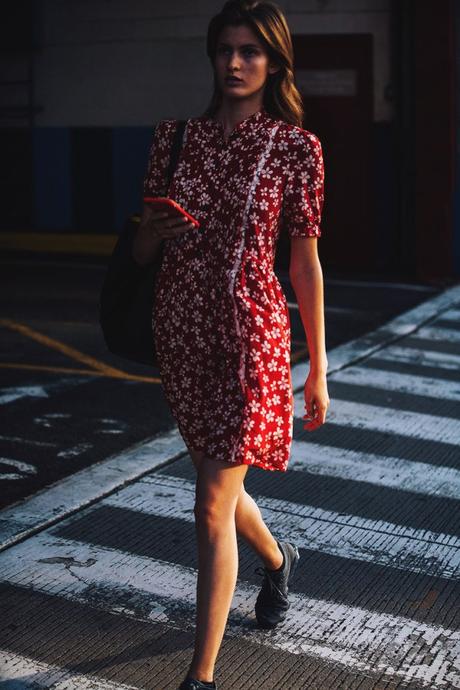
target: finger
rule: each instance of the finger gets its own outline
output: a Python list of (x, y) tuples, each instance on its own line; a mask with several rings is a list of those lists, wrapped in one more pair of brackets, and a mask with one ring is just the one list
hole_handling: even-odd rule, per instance
[(324, 410), (320, 412), (318, 416), (318, 420), (321, 425), (325, 423), (326, 417), (326, 410)]
[(190, 230), (196, 226), (192, 223), (193, 222), (188, 221), (184, 223), (182, 223), (176, 227), (174, 235), (182, 234)]
[(152, 211), (149, 217), (153, 220), (161, 220), (170, 217), (169, 213), (165, 211)]
[(310, 421), (311, 427), (309, 428), (317, 428), (325, 423), (327, 410), (327, 406), (322, 405), (315, 410), (314, 418)]
[(312, 431), (320, 427), (324, 422), (324, 420), (320, 417), (315, 417), (315, 418), (310, 420), (310, 421), (304, 423), (304, 429), (310, 431)]
[(306, 399), (305, 402), (305, 408), (307, 415), (312, 416), (313, 412), (313, 403), (314, 401), (310, 399)]
[(316, 418), (314, 418), (304, 422), (304, 429), (309, 431), (313, 431), (314, 430), (320, 426), (319, 420)]

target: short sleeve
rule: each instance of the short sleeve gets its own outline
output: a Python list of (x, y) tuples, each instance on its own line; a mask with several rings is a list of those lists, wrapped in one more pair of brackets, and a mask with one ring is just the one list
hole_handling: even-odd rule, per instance
[(283, 225), (286, 229), (290, 237), (304, 237), (321, 236), (320, 222), (324, 201), (324, 167), (321, 143), (316, 135), (305, 130), (297, 130), (299, 134), (290, 145), (289, 158), (288, 177), (284, 192), (282, 213), (283, 217)]
[(167, 196), (168, 188), (168, 184), (167, 175), (174, 135), (177, 125), (177, 120), (160, 120), (157, 124), (154, 130), (153, 139), (149, 153), (147, 167), (143, 181), (143, 186), (142, 188), (144, 196)]

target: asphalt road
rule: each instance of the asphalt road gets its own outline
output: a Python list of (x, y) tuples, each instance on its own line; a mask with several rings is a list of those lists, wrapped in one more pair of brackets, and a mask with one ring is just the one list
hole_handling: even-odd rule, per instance
[[(0, 392), (2, 411), (0, 467), (1, 507), (9, 505), (62, 478), (175, 426), (163, 393), (157, 370), (131, 364), (112, 355), (106, 349), (98, 323), (97, 301), (105, 270), (104, 259), (88, 257), (12, 254), (1, 261), (1, 357), (2, 381)], [(390, 319), (440, 292), (441, 288), (423, 284), (397, 283), (390, 280), (352, 280), (330, 276), (325, 270), (325, 291), (326, 336), (328, 350), (373, 330)], [(292, 363), (298, 363), (307, 357), (305, 338), (293, 291), (286, 275), (278, 273), (290, 307), (292, 334)]]

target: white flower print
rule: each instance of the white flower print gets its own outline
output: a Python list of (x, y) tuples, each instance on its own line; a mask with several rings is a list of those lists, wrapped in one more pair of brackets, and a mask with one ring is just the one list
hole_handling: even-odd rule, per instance
[(267, 470), (286, 471), (292, 439), (293, 398), (290, 377), (290, 331), (285, 298), (273, 272), (277, 238), (284, 229), (291, 236), (319, 236), (323, 198), (324, 174), (321, 145), (315, 134), (272, 117), (263, 109), (241, 121), (225, 144), (216, 122), (207, 116), (188, 119), (181, 161), (168, 190), (166, 182), (166, 173), (177, 120), (161, 120), (155, 129), (144, 182), (144, 194), (154, 196), (171, 196), (201, 221), (201, 227), (164, 242), (162, 265), (155, 287), (153, 318), (155, 341), (163, 388), (182, 435), (190, 447), (204, 452), (210, 457), (236, 463), (252, 464)]

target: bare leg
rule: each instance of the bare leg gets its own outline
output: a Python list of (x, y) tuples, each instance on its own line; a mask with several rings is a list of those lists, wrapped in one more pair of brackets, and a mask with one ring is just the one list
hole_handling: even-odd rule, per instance
[(260, 510), (253, 498), (248, 494), (243, 485), (238, 498), (235, 514), (237, 532), (259, 556), (267, 568), (272, 569), (277, 569), (282, 565), (283, 559), (283, 555), (278, 546), (277, 542), (264, 521)]
[(198, 549), (197, 607), (196, 616), (195, 648), (188, 674), (200, 680), (211, 682), (213, 678), (215, 663), (222, 640), (236, 583), (238, 568), (238, 550), (236, 532), (235, 511), (240, 491), (248, 466), (232, 464), (202, 457), (197, 475), (195, 509), (195, 521)]
[[(238, 533), (258, 555), (266, 567), (270, 569), (277, 569), (282, 565), (283, 557), (275, 539), (264, 521), (259, 508), (254, 500), (246, 491), (243, 484), (242, 484), (235, 511), (236, 529)], [(194, 463), (195, 467), (198, 471), (203, 454), (199, 451), (188, 449)]]

